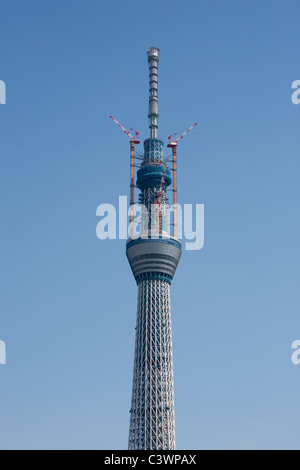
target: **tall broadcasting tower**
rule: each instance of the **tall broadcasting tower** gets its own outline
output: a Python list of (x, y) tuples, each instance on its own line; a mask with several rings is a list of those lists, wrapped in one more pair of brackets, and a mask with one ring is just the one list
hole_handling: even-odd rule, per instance
[(158, 66), (160, 49), (152, 47), (147, 50), (149, 66), (149, 83), (150, 87), (149, 106), (149, 117), (150, 137), (144, 141), (144, 154), (140, 168), (137, 172), (136, 186), (140, 190), (139, 201), (147, 208), (147, 213), (142, 215), (140, 238), (129, 238), (126, 247), (126, 253), (134, 276), (138, 286), (138, 298), (132, 399), (130, 413), (129, 449), (168, 450), (175, 449), (175, 431), (174, 398), (170, 288), (181, 254), (181, 244), (177, 238), (167, 233), (166, 207), (167, 209), (166, 190), (172, 181), (163, 153), (163, 141), (157, 137), (158, 121)]

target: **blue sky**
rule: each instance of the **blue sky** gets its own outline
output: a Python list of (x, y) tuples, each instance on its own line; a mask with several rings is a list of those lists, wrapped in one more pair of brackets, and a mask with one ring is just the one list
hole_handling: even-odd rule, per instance
[(205, 246), (200, 252), (185, 251), (171, 288), (175, 385), (176, 439), (178, 449), (300, 449), (299, 408), (300, 366), (291, 365), (291, 342), (300, 338), (299, 253), (299, 137), (300, 107), (291, 103), (291, 82), (300, 79), (299, 52), (299, 1), (219, 0), (156, 1), (2, 0), (0, 6), (0, 77), (7, 85), (7, 104), (0, 107), (0, 240), (0, 337), (7, 345), (7, 366), (0, 365), (0, 449), (123, 449), (127, 447), (133, 364), (137, 289), (125, 256), (125, 240), (99, 241), (96, 236), (96, 207), (102, 203), (117, 203), (119, 195), (129, 195), (129, 144), (125, 135), (107, 118), (111, 114), (130, 127), (138, 128), (142, 139), (147, 137), (148, 64), (145, 49), (153, 45), (161, 48), (159, 75), (160, 137), (167, 141), (167, 135), (198, 120), (198, 132), (193, 131), (178, 145), (178, 198), (180, 203), (205, 203)]

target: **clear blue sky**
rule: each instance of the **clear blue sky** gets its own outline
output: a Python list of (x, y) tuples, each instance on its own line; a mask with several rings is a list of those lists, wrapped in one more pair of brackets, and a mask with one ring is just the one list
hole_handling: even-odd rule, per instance
[(300, 1), (248, 0), (125, 1), (65, 0), (2, 0), (0, 4), (0, 78), (7, 84), (7, 104), (0, 107), (0, 222), (0, 337), (7, 345), (7, 366), (0, 366), (0, 449), (125, 449), (127, 445), (133, 364), (137, 288), (125, 257), (125, 241), (101, 241), (96, 238), (96, 207), (102, 203), (117, 203), (119, 195), (129, 194), (129, 143), (125, 135), (107, 118), (110, 113), (129, 126), (140, 129), (142, 139), (147, 137), (148, 70), (146, 48), (153, 45), (161, 48), (159, 70), (160, 136), (166, 141), (169, 134), (198, 120), (198, 133), (192, 131), (179, 145), (178, 199), (180, 203), (205, 203), (205, 247), (199, 252), (185, 251), (171, 288), (174, 350), (176, 433), (177, 449), (300, 448), (300, 366), (291, 365), (291, 342), (300, 338), (299, 187), (299, 141), (300, 107), (291, 103), (291, 82), (300, 79), (299, 44)]

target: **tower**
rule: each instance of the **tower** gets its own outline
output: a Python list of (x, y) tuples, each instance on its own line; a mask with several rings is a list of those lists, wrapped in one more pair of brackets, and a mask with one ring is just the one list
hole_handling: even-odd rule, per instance
[(129, 449), (168, 450), (175, 449), (174, 383), (173, 378), (172, 334), (171, 323), (170, 286), (181, 255), (181, 244), (177, 238), (168, 234), (166, 214), (167, 204), (166, 189), (173, 182), (163, 154), (163, 141), (157, 137), (158, 121), (158, 66), (160, 49), (153, 47), (147, 50), (149, 67), (149, 119), (150, 137), (144, 141), (144, 154), (140, 168), (137, 172), (136, 186), (140, 190), (139, 199), (144, 208), (141, 220), (141, 236), (129, 238), (126, 245), (126, 254), (138, 287), (138, 297), (132, 399), (130, 412)]

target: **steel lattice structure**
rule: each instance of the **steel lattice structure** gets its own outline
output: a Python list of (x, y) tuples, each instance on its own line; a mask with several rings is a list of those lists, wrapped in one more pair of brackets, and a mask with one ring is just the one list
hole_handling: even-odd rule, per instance
[(148, 279), (140, 282), (138, 288), (138, 304), (134, 371), (130, 425), (129, 449), (175, 449), (175, 428), (174, 405), (172, 345), (170, 298), (170, 284), (164, 280)]
[[(140, 189), (139, 201), (144, 205), (146, 214), (142, 215), (140, 238), (129, 238), (126, 247), (126, 253), (138, 287), (138, 298), (132, 400), (130, 412), (129, 449), (168, 450), (175, 449), (174, 383), (173, 376), (172, 335), (170, 297), (170, 286), (181, 255), (181, 244), (177, 238), (167, 233), (166, 209), (167, 205), (166, 188), (171, 185), (172, 180), (163, 155), (163, 141), (157, 138), (158, 118), (158, 78), (157, 71), (160, 51), (156, 48), (149, 48), (147, 52), (149, 65), (149, 117), (150, 138), (145, 140), (143, 160), (137, 175), (136, 186)], [(156, 231), (156, 237), (153, 239), (153, 227)]]

